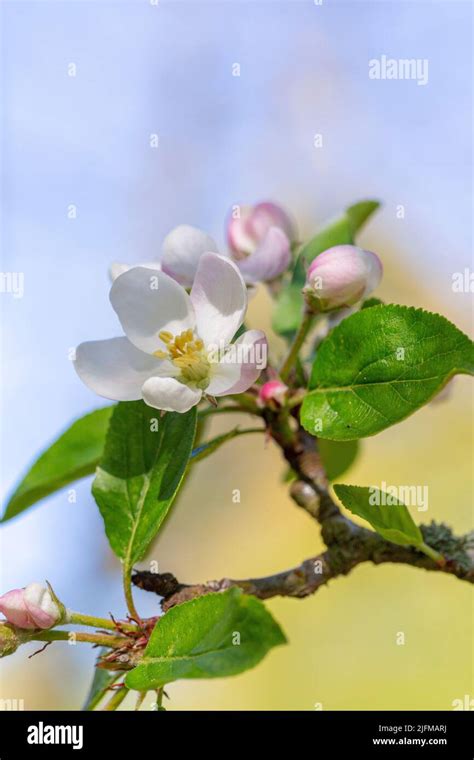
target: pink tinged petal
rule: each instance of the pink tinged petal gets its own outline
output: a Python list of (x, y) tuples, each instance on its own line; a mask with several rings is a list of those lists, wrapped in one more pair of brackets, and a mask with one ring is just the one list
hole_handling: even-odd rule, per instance
[(111, 281), (114, 282), (117, 277), (124, 273), (128, 271), (135, 266), (138, 266), (160, 271), (161, 270), (161, 266), (160, 262), (156, 261), (151, 261), (149, 262), (141, 263), (133, 265), (117, 262), (113, 262), (110, 267), (109, 273)]
[(247, 307), (247, 290), (242, 276), (236, 265), (228, 259), (212, 253), (206, 253), (201, 258), (190, 296), (196, 316), (197, 330), (199, 337), (203, 340), (206, 347), (222, 345), (227, 345), (233, 337), (243, 322)]
[(211, 365), (211, 380), (206, 392), (213, 396), (218, 396), (241, 393), (248, 389), (258, 378), (261, 372), (266, 366), (267, 362), (268, 346), (265, 334), (258, 330), (248, 330), (237, 341), (229, 346), (225, 356), (215, 365)]
[(150, 354), (164, 347), (158, 336), (159, 332), (164, 330), (176, 335), (195, 326), (195, 317), (190, 299), (184, 288), (169, 276), (161, 271), (153, 271), (144, 267), (134, 267), (120, 276), (114, 281), (110, 293), (110, 299), (113, 307), (129, 340), (138, 348)]
[(261, 242), (271, 227), (279, 227), (285, 234), (292, 241), (295, 237), (294, 224), (284, 209), (276, 204), (271, 202), (263, 202), (255, 205), (250, 221), (250, 225), (253, 237), (256, 240)]
[(32, 629), (37, 626), (31, 617), (26, 606), (24, 598), (24, 589), (16, 589), (3, 594), (0, 598), (0, 611), (10, 623), (20, 628)]
[(256, 242), (253, 236), (251, 226), (251, 219), (253, 212), (253, 207), (249, 206), (241, 206), (237, 207), (239, 215), (238, 217), (231, 216), (227, 223), (227, 238), (229, 247), (235, 255), (235, 258), (239, 258), (239, 254), (247, 255), (254, 251), (256, 246)]
[(194, 279), (201, 255), (206, 252), (217, 252), (217, 245), (213, 239), (200, 229), (187, 225), (180, 225), (172, 230), (165, 238), (163, 244), (163, 252), (161, 261), (163, 270), (177, 281), (186, 287), (191, 287)]
[(142, 394), (144, 402), (154, 408), (166, 411), (184, 413), (188, 411), (200, 401), (202, 397), (202, 391), (193, 389), (173, 378), (167, 378), (153, 377), (145, 382), (142, 389)]
[(382, 265), (379, 258), (373, 253), (357, 247), (348, 245), (342, 245), (328, 249), (315, 258), (308, 270), (306, 291), (310, 297), (316, 298), (323, 309), (330, 309), (342, 306), (350, 306), (365, 297), (376, 288), (382, 277)]
[(142, 398), (141, 389), (145, 381), (154, 374), (172, 373), (172, 366), (169, 362), (161, 361), (139, 350), (125, 336), (106, 340), (86, 342), (79, 345), (76, 350), (76, 357), (74, 363), (76, 371), (83, 382), (93, 391), (99, 395), (112, 400), (119, 401), (138, 400)]
[(291, 260), (290, 242), (284, 232), (280, 229), (276, 227), (271, 227), (266, 234), (262, 242), (253, 253), (244, 259), (238, 262), (239, 268), (247, 282), (253, 283), (261, 281), (270, 281), (274, 279), (287, 269)]
[(31, 583), (24, 589), (24, 599), (27, 610), (36, 627), (45, 629), (53, 626), (58, 622), (61, 616), (59, 608), (51, 596), (49, 589), (38, 583)]
[(369, 251), (364, 251), (367, 256), (367, 264), (368, 272), (365, 290), (363, 296), (365, 298), (377, 288), (381, 281), (383, 276), (383, 266), (381, 260), (376, 254)]

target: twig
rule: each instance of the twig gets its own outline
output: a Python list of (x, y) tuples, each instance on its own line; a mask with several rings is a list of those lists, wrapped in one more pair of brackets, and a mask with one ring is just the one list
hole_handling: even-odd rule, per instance
[(325, 552), (302, 562), (299, 566), (266, 577), (241, 580), (227, 578), (202, 584), (184, 585), (169, 573), (163, 575), (147, 572), (136, 572), (132, 580), (133, 584), (164, 597), (163, 610), (204, 594), (221, 591), (232, 586), (238, 586), (248, 594), (264, 599), (276, 596), (305, 597), (313, 593), (332, 579), (347, 574), (357, 565), (367, 562), (375, 564), (398, 563), (453, 575), (461, 580), (474, 583), (474, 539), (472, 534), (457, 538), (447, 526), (435, 523), (421, 527), (425, 543), (442, 556), (445, 561), (443, 565), (411, 547), (400, 546), (386, 540), (379, 534), (358, 525), (343, 514), (329, 493), (327, 479), (317, 449), (317, 440), (299, 427), (295, 430), (287, 416), (267, 412), (266, 421), (272, 437), (281, 448), (285, 458), (297, 476), (289, 491), (295, 502), (320, 524), (323, 540), (328, 548)]
[[(359, 564), (370, 562), (374, 564), (397, 563), (453, 575), (461, 580), (474, 584), (474, 560), (470, 552), (472, 536), (454, 537), (447, 526), (434, 524), (422, 527), (422, 532), (438, 550), (451, 543), (453, 556), (448, 557), (445, 565), (441, 566), (414, 548), (401, 546), (388, 542), (376, 533), (356, 525), (343, 516), (343, 530), (339, 525), (337, 542), (335, 536), (332, 544), (325, 552), (305, 560), (299, 565), (288, 570), (268, 576), (243, 580), (227, 578), (202, 584), (188, 585), (179, 583), (175, 578), (174, 590), (169, 584), (170, 593), (164, 595), (163, 610), (205, 594), (222, 591), (233, 586), (241, 588), (245, 593), (264, 599), (279, 596), (301, 598), (311, 595), (332, 579), (346, 575)], [(148, 591), (153, 591), (163, 596), (164, 587), (159, 574), (144, 572), (135, 572), (133, 583)]]

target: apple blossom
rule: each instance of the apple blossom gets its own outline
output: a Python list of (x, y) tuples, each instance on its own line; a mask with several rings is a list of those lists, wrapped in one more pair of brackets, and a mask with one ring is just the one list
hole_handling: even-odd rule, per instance
[(240, 258), (252, 254), (262, 242), (271, 228), (279, 228), (291, 242), (294, 237), (293, 224), (286, 212), (279, 205), (269, 202), (262, 202), (253, 206), (237, 206), (228, 222), (227, 229), (227, 237), (229, 246), (235, 257)]
[(238, 208), (239, 216), (232, 215), (228, 222), (227, 229), (227, 238), (233, 257), (237, 262), (247, 282), (252, 284), (261, 281), (271, 281), (281, 274), (289, 265), (291, 258), (290, 244), (295, 235), (292, 222), (286, 212), (276, 204), (269, 202), (263, 202), (253, 206), (243, 206)]
[(76, 350), (75, 369), (85, 384), (100, 396), (119, 401), (143, 399), (149, 406), (162, 410), (184, 413), (199, 402), (205, 393), (214, 396), (241, 393), (252, 385), (266, 365), (267, 342), (264, 333), (258, 330), (245, 331), (232, 345), (231, 341), (243, 322), (247, 307), (247, 290), (241, 274), (233, 261), (213, 253), (204, 253), (200, 256), (193, 286), (190, 294), (165, 272), (137, 266), (118, 276), (111, 287), (110, 300), (127, 336), (83, 343)]
[(382, 276), (382, 265), (377, 255), (369, 251), (350, 245), (339, 245), (324, 251), (315, 258), (308, 269), (305, 288), (303, 290), (308, 305), (318, 311), (328, 311), (345, 306), (349, 306), (364, 298), (378, 286)]
[(49, 586), (47, 587), (39, 583), (31, 583), (25, 588), (12, 590), (0, 596), (0, 610), (4, 615), (7, 621), (19, 628), (26, 629), (48, 629), (55, 625), (64, 617), (64, 607), (60, 604)]

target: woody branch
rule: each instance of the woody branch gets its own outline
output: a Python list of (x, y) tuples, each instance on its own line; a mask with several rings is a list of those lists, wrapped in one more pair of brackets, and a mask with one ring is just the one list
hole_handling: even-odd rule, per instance
[(144, 571), (136, 571), (132, 581), (137, 587), (162, 595), (164, 612), (171, 607), (199, 596), (237, 586), (247, 593), (263, 599), (279, 596), (301, 598), (311, 595), (332, 579), (346, 575), (358, 565), (367, 562), (375, 564), (396, 563), (449, 574), (474, 584), (474, 534), (456, 537), (447, 525), (432, 523), (421, 528), (425, 540), (444, 557), (445, 562), (441, 565), (415, 549), (391, 543), (375, 532), (365, 529), (343, 515), (329, 493), (327, 480), (317, 449), (317, 440), (299, 427), (292, 426), (289, 418), (269, 412), (266, 416), (266, 422), (272, 437), (280, 447), (285, 458), (296, 476), (290, 488), (290, 494), (295, 502), (320, 524), (322, 537), (327, 547), (323, 553), (305, 560), (298, 566), (266, 577), (243, 579), (226, 578), (199, 584), (182, 584), (170, 573), (160, 574)]

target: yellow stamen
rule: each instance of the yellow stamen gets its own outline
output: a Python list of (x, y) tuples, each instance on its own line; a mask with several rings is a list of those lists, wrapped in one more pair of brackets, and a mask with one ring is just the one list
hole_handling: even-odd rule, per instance
[(165, 344), (167, 350), (156, 350), (153, 355), (161, 359), (169, 359), (180, 371), (179, 380), (186, 384), (194, 386), (204, 390), (209, 383), (209, 375), (210, 365), (207, 357), (204, 352), (204, 342), (195, 336), (192, 329), (188, 329), (176, 336), (167, 331), (161, 331), (158, 336)]
[(159, 338), (166, 344), (170, 343), (173, 339), (173, 334), (168, 331), (162, 330), (159, 334)]

